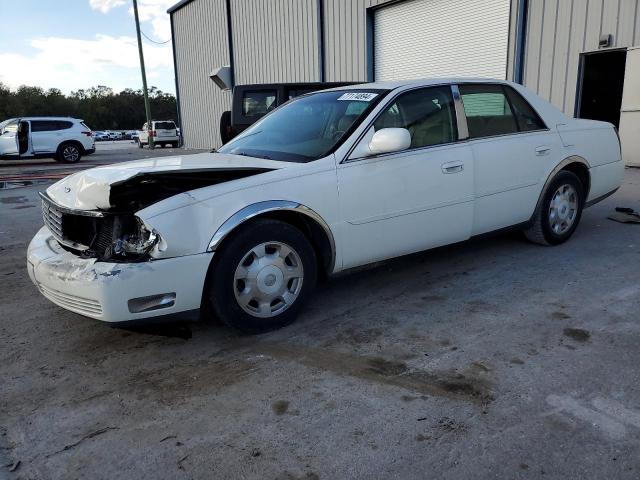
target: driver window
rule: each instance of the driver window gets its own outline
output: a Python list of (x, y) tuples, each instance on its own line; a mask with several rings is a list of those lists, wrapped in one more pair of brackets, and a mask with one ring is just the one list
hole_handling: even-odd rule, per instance
[(454, 142), (457, 138), (457, 129), (453, 99), (449, 85), (415, 90), (402, 94), (390, 105), (374, 123), (375, 131), (385, 128), (404, 128), (409, 130), (412, 139), (410, 148), (418, 148)]

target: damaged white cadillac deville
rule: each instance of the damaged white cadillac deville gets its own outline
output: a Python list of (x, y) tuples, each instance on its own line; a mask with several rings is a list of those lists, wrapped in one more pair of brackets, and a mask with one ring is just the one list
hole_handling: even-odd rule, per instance
[(300, 96), (270, 113), (216, 152), (130, 162), (90, 169), (62, 179), (41, 194), (44, 224), (28, 247), (28, 273), (40, 292), (55, 304), (82, 315), (107, 322), (125, 322), (195, 311), (205, 312), (245, 332), (262, 332), (292, 323), (318, 280), (345, 269), (452, 243), (508, 227), (521, 228), (529, 240), (546, 246), (566, 242), (578, 226), (582, 210), (618, 190), (623, 176), (619, 139), (612, 124), (570, 118), (517, 83), (483, 79), (438, 79), (348, 86)]

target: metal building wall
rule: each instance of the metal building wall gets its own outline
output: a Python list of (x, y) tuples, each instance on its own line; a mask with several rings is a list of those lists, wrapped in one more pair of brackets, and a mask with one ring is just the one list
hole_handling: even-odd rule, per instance
[(317, 0), (231, 0), (233, 42), (235, 65), (236, 84), (284, 82), (313, 82), (320, 81)]
[(367, 39), (366, 8), (388, 2), (390, 0), (324, 0), (325, 67), (326, 75), (326, 81), (367, 81)]
[(182, 129), (185, 146), (192, 148), (209, 148), (220, 145), (219, 120), (222, 112), (229, 109), (231, 96), (229, 92), (222, 91), (208, 78), (212, 68), (229, 64), (225, 0), (196, 0), (185, 5), (173, 13), (174, 44), (176, 60), (176, 73), (178, 81)]
[(640, 0), (529, 0), (529, 6), (524, 69), (524, 84), (561, 109), (568, 115), (573, 115), (576, 95), (577, 80), (580, 52), (597, 51), (600, 34), (613, 34), (613, 47), (626, 47), (640, 44)]

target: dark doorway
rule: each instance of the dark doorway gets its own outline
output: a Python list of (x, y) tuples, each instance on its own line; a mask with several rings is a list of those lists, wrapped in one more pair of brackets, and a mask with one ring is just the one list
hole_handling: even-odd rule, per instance
[(605, 121), (614, 124), (618, 129), (619, 125), (624, 81), (626, 58), (626, 49), (620, 50), (613, 50), (581, 54), (579, 74), (578, 93), (576, 104), (576, 117), (581, 118)]
[(27, 152), (29, 147), (30, 125), (29, 121), (19, 121), (17, 136), (18, 140), (18, 150), (19, 156)]

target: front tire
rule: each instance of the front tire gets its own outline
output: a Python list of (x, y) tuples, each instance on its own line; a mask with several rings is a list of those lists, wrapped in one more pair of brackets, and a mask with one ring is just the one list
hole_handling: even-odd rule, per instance
[(143, 144), (139, 139), (138, 141), (138, 146), (141, 150), (143, 148)]
[(77, 163), (81, 158), (82, 154), (82, 150), (80, 146), (76, 143), (68, 142), (60, 145), (57, 150), (55, 158), (58, 162), (67, 163)]
[(277, 329), (292, 323), (315, 286), (317, 275), (316, 255), (309, 241), (302, 232), (288, 223), (267, 219), (259, 219), (244, 226), (221, 247), (210, 272), (205, 293), (211, 304), (215, 315), (226, 324), (243, 332), (253, 334)]
[(525, 235), (531, 242), (543, 245), (558, 245), (567, 241), (575, 231), (580, 221), (584, 204), (584, 186), (578, 177), (572, 172), (562, 170), (553, 179), (545, 192), (541, 202), (536, 211), (531, 226), (524, 230)]

